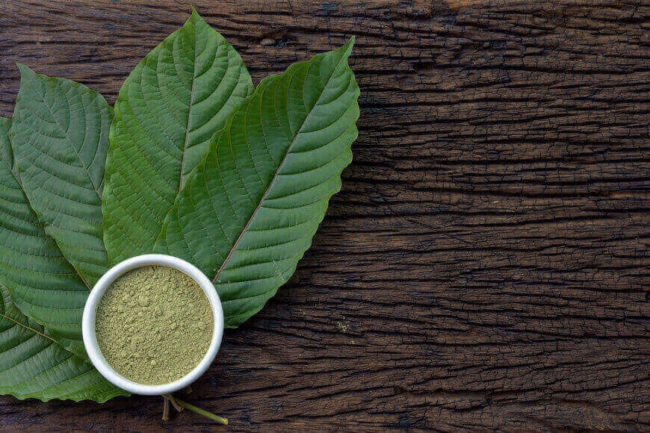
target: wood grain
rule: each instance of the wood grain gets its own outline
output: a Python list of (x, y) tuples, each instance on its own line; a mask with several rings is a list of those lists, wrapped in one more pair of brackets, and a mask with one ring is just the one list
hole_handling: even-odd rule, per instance
[[(360, 128), (353, 164), (345, 171), (343, 192), (336, 196), (311, 249), (290, 281), (259, 315), (238, 330), (228, 332), (220, 355), (188, 400), (230, 418), (230, 428), (216, 427), (186, 412), (163, 424), (159, 399), (139, 397), (115, 400), (106, 404), (22, 401), (0, 397), (0, 431), (69, 431), (390, 432), (650, 432), (650, 3), (638, 1), (396, 1), (196, 0), (196, 9), (237, 47), (257, 83), (265, 75), (281, 71), (291, 63), (342, 44), (351, 34), (358, 37), (351, 63), (362, 91)], [(10, 116), (19, 84), (15, 62), (25, 63), (42, 73), (78, 80), (105, 94), (111, 104), (127, 74), (152, 47), (186, 20), (190, 7), (179, 1), (60, 1), (3, 1), (0, 14), (0, 115)]]

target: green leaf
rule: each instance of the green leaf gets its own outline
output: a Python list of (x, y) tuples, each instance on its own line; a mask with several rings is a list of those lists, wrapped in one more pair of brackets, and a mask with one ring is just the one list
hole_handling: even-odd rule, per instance
[(293, 273), (299, 260), (311, 244), (311, 240), (325, 214), (330, 197), (341, 189), (341, 171), (352, 161), (351, 145), (358, 133), (355, 123), (359, 115), (358, 99), (359, 89), (347, 61), (353, 46), (353, 39), (340, 49), (316, 56), (309, 61), (295, 64), (282, 74), (264, 79), (253, 94), (234, 109), (225, 126), (212, 140), (207, 156), (192, 173), (165, 222), (163, 233), (156, 246), (156, 250), (181, 257), (197, 265), (205, 273), (213, 278), (222, 301), (228, 326), (235, 327), (260, 310), (266, 302)]
[(44, 224), (46, 233), (54, 238), (65, 257), (77, 270), (90, 288), (107, 269), (107, 255), (103, 243), (101, 199), (106, 152), (108, 147), (108, 133), (112, 117), (112, 111), (102, 96), (82, 85), (69, 80), (46, 77), (35, 73), (24, 65), (19, 65), (21, 73), (21, 84), (16, 103), (11, 133), (13, 147), (23, 186), (33, 209)]
[(6, 288), (0, 286), (0, 394), (10, 394), (20, 399), (35, 398), (44, 401), (52, 399), (93, 400), (101, 403), (115, 397), (129, 394), (106, 381), (90, 363), (62, 348), (56, 340), (46, 334), (42, 326), (23, 315), (13, 304)]
[(115, 118), (110, 131), (110, 149), (108, 155), (103, 209), (105, 220), (105, 241), (111, 263), (115, 263), (131, 256), (151, 252), (155, 241), (160, 234), (164, 219), (171, 208), (191, 169), (196, 166), (205, 153), (211, 136), (224, 125), (227, 116), (235, 104), (252, 91), (252, 82), (241, 58), (230, 44), (194, 11), (182, 28), (172, 34), (146, 56), (136, 67), (123, 84), (115, 107)]
[(54, 240), (46, 234), (45, 230), (30, 206), (21, 186), (17, 171), (11, 167), (13, 159), (9, 137), (10, 120), (0, 118), (0, 210), (0, 284), (10, 289), (14, 301), (21, 311), (46, 326), (50, 334), (59, 340), (60, 344), (80, 356), (86, 356), (81, 337), (81, 317), (89, 289), (82, 281), (73, 267), (66, 261)]

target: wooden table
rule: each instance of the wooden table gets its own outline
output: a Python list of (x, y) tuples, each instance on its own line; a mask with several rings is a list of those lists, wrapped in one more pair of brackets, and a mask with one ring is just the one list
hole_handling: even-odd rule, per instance
[[(218, 360), (196, 386), (190, 401), (229, 417), (232, 425), (226, 430), (185, 411), (166, 424), (160, 420), (160, 398), (121, 398), (105, 404), (25, 401), (0, 397), (0, 430), (4, 432), (80, 431), (377, 432), (465, 431), (490, 432), (650, 432), (650, 4), (637, 1), (402, 1), (196, 0), (196, 9), (240, 51), (256, 82), (318, 52), (338, 47), (352, 34), (358, 37), (351, 63), (361, 88), (361, 116), (354, 163), (345, 171), (343, 191), (335, 197), (312, 247), (292, 279), (260, 314), (239, 329), (228, 332)], [(2, 1), (0, 15), (0, 115), (10, 117), (19, 83), (15, 62), (22, 62), (46, 74), (78, 80), (103, 93), (112, 104), (126, 75), (149, 50), (184, 22), (191, 8), (179, 1), (94, 1)]]

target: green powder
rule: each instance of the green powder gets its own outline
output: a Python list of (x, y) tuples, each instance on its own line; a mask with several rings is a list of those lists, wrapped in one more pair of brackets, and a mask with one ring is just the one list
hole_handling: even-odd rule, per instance
[(118, 278), (107, 290), (100, 302), (96, 318), (96, 333), (99, 347), (106, 361), (121, 375), (137, 383), (151, 385), (165, 384), (181, 378), (195, 368), (207, 352), (212, 336), (214, 320), (210, 304), (201, 287), (190, 277), (175, 269), (162, 266), (146, 266), (131, 271)]

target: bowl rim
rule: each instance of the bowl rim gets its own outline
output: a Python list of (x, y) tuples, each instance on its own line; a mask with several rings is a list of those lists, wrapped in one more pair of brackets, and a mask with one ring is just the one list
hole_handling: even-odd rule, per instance
[[(174, 392), (186, 387), (198, 379), (209, 367), (213, 361), (220, 347), (224, 330), (224, 316), (220, 299), (210, 279), (196, 267), (188, 262), (177, 257), (161, 254), (146, 254), (127, 259), (110, 268), (95, 284), (85, 304), (82, 320), (82, 335), (85, 348), (92, 363), (102, 376), (118, 387), (135, 394), (144, 395), (160, 395)], [(98, 346), (95, 329), (97, 307), (106, 291), (115, 280), (125, 273), (137, 268), (150, 265), (166, 266), (179, 270), (194, 279), (204, 291), (210, 303), (214, 319), (213, 335), (207, 352), (197, 366), (190, 372), (178, 380), (163, 385), (146, 385), (129, 380), (115, 371), (104, 358)]]

